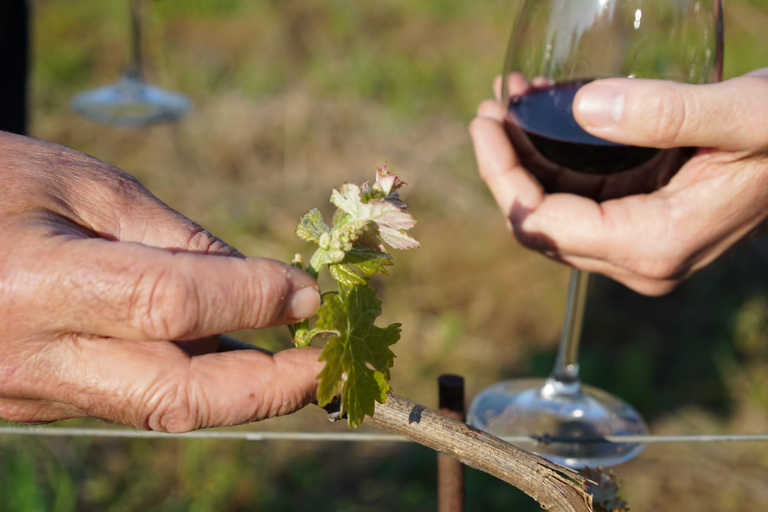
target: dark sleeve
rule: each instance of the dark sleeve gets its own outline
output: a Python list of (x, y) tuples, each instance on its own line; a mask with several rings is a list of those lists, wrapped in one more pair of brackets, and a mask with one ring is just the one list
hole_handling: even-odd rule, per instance
[(27, 84), (29, 53), (29, 10), (26, 0), (0, 0), (0, 130), (24, 134), (27, 128)]

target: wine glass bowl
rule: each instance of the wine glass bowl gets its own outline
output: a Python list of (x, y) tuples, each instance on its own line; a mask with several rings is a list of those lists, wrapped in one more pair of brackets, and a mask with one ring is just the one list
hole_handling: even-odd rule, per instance
[(72, 99), (70, 105), (73, 110), (83, 117), (105, 124), (115, 125), (128, 128), (138, 128), (164, 122), (175, 122), (184, 117), (191, 107), (191, 102), (185, 95), (165, 90), (147, 83), (138, 75), (125, 73), (117, 82), (78, 93)]
[[(501, 100), (507, 108), (506, 131), (523, 166), (540, 182), (547, 192), (578, 194), (598, 201), (651, 192), (665, 185), (693, 154), (694, 148), (663, 149), (625, 145), (601, 139), (582, 129), (573, 116), (573, 102), (580, 88), (593, 80), (605, 78), (662, 79), (697, 84), (719, 81), (722, 71), (722, 24), (720, 0), (526, 0), (521, 8), (508, 48), (501, 84)], [(555, 367), (548, 379), (504, 381), (484, 390), (475, 397), (468, 412), (469, 424), (497, 435), (530, 438), (530, 442), (518, 444), (556, 462), (575, 468), (615, 465), (641, 453), (644, 445), (638, 442), (610, 442), (605, 436), (642, 435), (648, 432), (641, 415), (626, 402), (602, 390), (581, 384), (577, 357), (589, 277), (587, 272), (572, 270), (566, 315)]]
[[(606, 436), (645, 435), (648, 431), (642, 417), (627, 403), (604, 391), (591, 386), (581, 384), (575, 393), (562, 393), (557, 390), (559, 383), (552, 378), (544, 379), (519, 379), (500, 382), (484, 390), (474, 400), (469, 414), (471, 425), (502, 437), (515, 436), (515, 445), (537, 453), (554, 462), (577, 469), (587, 466), (609, 466), (618, 464), (634, 457), (644, 449), (645, 444), (634, 442), (622, 443), (606, 441)], [(518, 436), (530, 436), (529, 442), (521, 442)]]
[(192, 106), (188, 97), (180, 93), (165, 90), (146, 82), (143, 75), (142, 38), (145, 0), (127, 0), (130, 15), (129, 48), (129, 62), (121, 77), (114, 83), (77, 93), (70, 102), (70, 107), (81, 116), (100, 123), (130, 128), (138, 128), (165, 122), (175, 122), (185, 116)]
[(603, 200), (656, 190), (665, 184), (693, 153), (691, 148), (656, 149), (624, 145), (603, 140), (589, 134), (576, 123), (572, 113), (573, 99), (581, 86), (596, 79), (615, 77), (638, 78), (658, 78), (698, 84), (718, 81), (722, 73), (722, 24), (719, 0), (528, 0), (523, 6), (510, 40), (502, 78), (501, 99), (508, 108), (507, 131), (525, 167), (534, 174), (548, 192), (568, 192)]

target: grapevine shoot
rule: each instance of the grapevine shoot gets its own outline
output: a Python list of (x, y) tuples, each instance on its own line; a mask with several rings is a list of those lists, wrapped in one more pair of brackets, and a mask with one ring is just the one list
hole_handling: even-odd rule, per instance
[(330, 200), (337, 208), (329, 228), (319, 209), (313, 209), (301, 217), (295, 233), (304, 240), (316, 244), (317, 248), (305, 268), (300, 254), (292, 262), (316, 278), (325, 266), (338, 286), (338, 290), (324, 293), (322, 303), (313, 322), (309, 320), (291, 326), (295, 344), (300, 347), (309, 345), (314, 338), (321, 335), (329, 338), (319, 358), (327, 363), (319, 375), (318, 402), (321, 407), (327, 405), (337, 395), (341, 394), (341, 413), (347, 415), (349, 427), (358, 427), (366, 415), (373, 416), (375, 402), (384, 403), (389, 386), (390, 371), (395, 356), (390, 347), (400, 339), (400, 324), (391, 324), (383, 328), (374, 325), (381, 312), (381, 302), (376, 295), (376, 290), (369, 286), (370, 277), (376, 274), (387, 275), (386, 267), (392, 265), (392, 259), (385, 246), (400, 250), (416, 248), (420, 244), (407, 232), (415, 225), (415, 221), (400, 198), (399, 189), (405, 184), (384, 165), (376, 171), (375, 182), (358, 185), (347, 183), (333, 190)]

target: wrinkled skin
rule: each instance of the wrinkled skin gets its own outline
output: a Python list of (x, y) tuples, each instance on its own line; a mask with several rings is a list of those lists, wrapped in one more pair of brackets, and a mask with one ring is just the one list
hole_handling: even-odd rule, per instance
[(320, 364), (317, 349), (290, 349), (273, 355), (253, 350), (219, 352), (221, 332), (291, 323), (311, 315), (319, 305), (318, 285), (308, 274), (279, 262), (245, 256), (162, 203), (128, 174), (86, 155), (55, 144), (0, 132), (0, 289), (0, 417), (16, 422), (37, 423), (73, 417), (95, 417), (140, 428), (175, 432), (248, 422), (292, 412), (314, 400)]
[(614, 142), (659, 148), (698, 147), (695, 155), (658, 191), (599, 201), (568, 193), (548, 193), (520, 162), (504, 130), (505, 107), (495, 100), (483, 101), (470, 127), (480, 174), (490, 189), (516, 238), (524, 245), (574, 267), (603, 274), (645, 295), (660, 295), (670, 291), (691, 274), (709, 264), (738, 241), (766, 231), (768, 214), (768, 67), (728, 81), (707, 85), (690, 85), (661, 81), (633, 79), (610, 79), (595, 81), (581, 88), (574, 101), (574, 116), (583, 128), (594, 135)]

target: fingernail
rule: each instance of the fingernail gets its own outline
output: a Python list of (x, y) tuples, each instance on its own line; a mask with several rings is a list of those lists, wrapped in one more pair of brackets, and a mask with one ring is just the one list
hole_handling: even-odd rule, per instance
[(307, 286), (294, 292), (290, 299), (284, 315), (290, 319), (302, 320), (312, 316), (320, 305), (320, 296), (317, 290), (311, 286)]
[(591, 88), (587, 88), (580, 94), (578, 104), (575, 106), (579, 113), (580, 120), (590, 127), (601, 128), (613, 126), (619, 122), (623, 113), (625, 100), (623, 91), (614, 87), (600, 86), (596, 86)]

